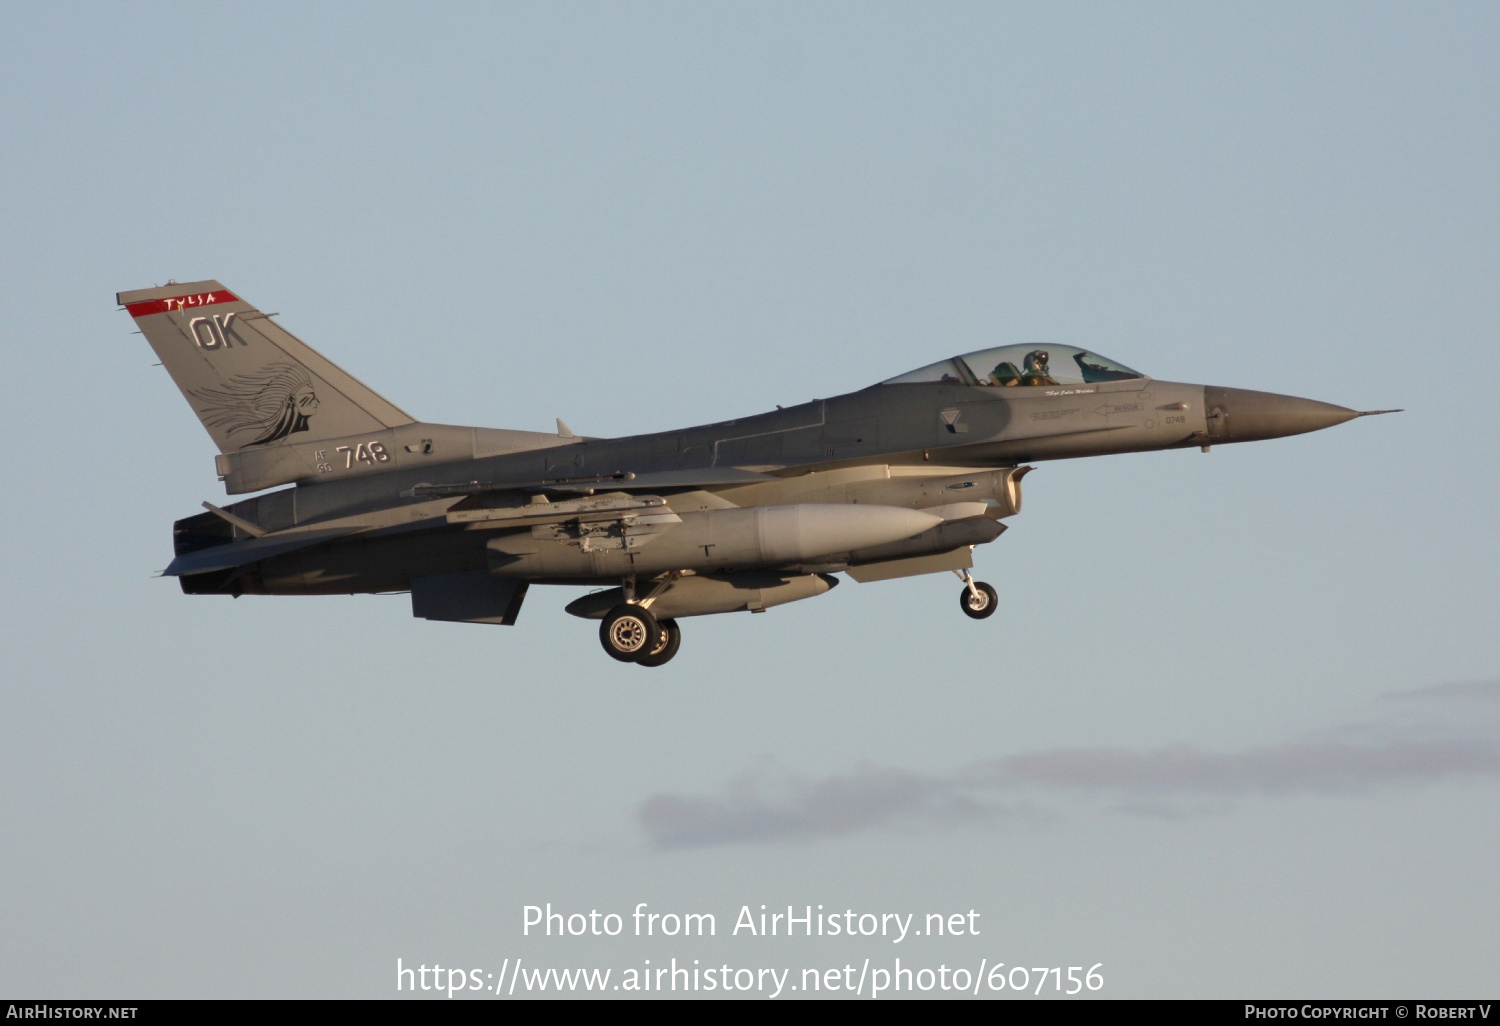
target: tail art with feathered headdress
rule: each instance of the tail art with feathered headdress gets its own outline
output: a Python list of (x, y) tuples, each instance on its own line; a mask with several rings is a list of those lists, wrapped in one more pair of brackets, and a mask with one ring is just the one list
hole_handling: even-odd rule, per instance
[(273, 363), (254, 373), (235, 374), (220, 386), (195, 389), (190, 395), (203, 405), (196, 410), (208, 428), (224, 428), (230, 437), (254, 432), (254, 440), (240, 444), (240, 448), (267, 444), (308, 429), (308, 420), (316, 411), (319, 404), (311, 378), (305, 369), (290, 363)]

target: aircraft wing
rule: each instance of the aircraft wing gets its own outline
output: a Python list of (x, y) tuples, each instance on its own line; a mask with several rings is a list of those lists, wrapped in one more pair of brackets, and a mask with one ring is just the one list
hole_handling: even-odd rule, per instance
[(746, 484), (778, 480), (774, 475), (725, 466), (693, 469), (649, 472), (634, 474), (621, 485), (621, 490), (631, 491), (647, 489), (697, 488)]
[(736, 485), (778, 480), (774, 476), (732, 467), (708, 467), (680, 470), (650, 471), (641, 473), (623, 472), (582, 477), (514, 481), (476, 481), (417, 485), (404, 494), (427, 498), (462, 496), (499, 492), (576, 492), (588, 495), (600, 490), (633, 492)]

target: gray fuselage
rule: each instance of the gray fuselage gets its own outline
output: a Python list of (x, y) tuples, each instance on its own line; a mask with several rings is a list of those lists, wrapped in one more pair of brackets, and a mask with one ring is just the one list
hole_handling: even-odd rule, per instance
[[(1308, 424), (1280, 425), (1308, 431), (1355, 415), (1343, 408), (1285, 397), (1142, 378), (1082, 385), (1006, 388), (945, 383), (885, 384), (768, 413), (679, 430), (614, 439), (582, 439), (548, 448), (452, 463), (436, 463), (314, 481), (237, 503), (229, 511), (272, 531), (403, 507), (429, 508), (432, 502), (411, 494), (413, 488), (447, 482), (484, 482), (491, 488), (484, 504), (510, 505), (525, 499), (496, 486), (544, 481), (672, 474), (714, 480), (712, 471), (731, 467), (758, 475), (755, 481), (657, 489), (680, 515), (730, 508), (805, 503), (861, 504), (918, 509), (943, 505), (956, 496), (932, 485), (972, 470), (1013, 468), (1027, 462), (1195, 446), (1267, 436), (1248, 421), (1235, 438), (1235, 400), (1264, 420), (1268, 403), (1301, 411)], [(655, 572), (674, 559), (662, 542), (658, 558), (637, 563), (645, 554), (545, 554), (549, 546), (531, 541), (537, 530), (499, 533), (448, 526), (429, 530), (371, 533), (267, 559), (241, 573), (240, 591), (291, 594), (401, 591), (417, 577), (480, 570), (547, 581), (610, 582), (631, 571)], [(697, 568), (709, 572), (736, 568), (713, 560), (711, 548)], [(782, 562), (795, 567), (837, 565), (846, 559)]]

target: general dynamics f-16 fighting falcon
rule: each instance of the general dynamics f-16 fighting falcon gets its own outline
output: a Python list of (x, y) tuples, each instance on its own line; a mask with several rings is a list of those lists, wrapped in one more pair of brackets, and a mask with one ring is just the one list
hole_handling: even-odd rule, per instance
[(1059, 345), (1004, 345), (949, 358), (848, 394), (704, 426), (615, 439), (578, 437), (559, 420), (555, 434), (420, 422), (382, 398), (219, 283), (209, 280), (120, 293), (116, 300), (128, 311), (220, 450), (215, 465), (229, 495), (272, 490), (174, 523), (174, 559), (166, 569), (188, 595), (309, 595), (410, 592), (413, 615), (431, 620), (513, 625), (531, 583), (602, 588), (570, 603), (568, 613), (600, 621), (599, 638), (610, 657), (647, 666), (663, 665), (679, 650), (681, 617), (767, 608), (824, 594), (845, 574), (861, 583), (950, 571), (962, 578), (961, 609), (976, 620), (996, 612), (997, 592), (971, 576), (973, 548), (996, 540), (1021, 508), (1021, 482), (1031, 462), (1267, 439), (1319, 430), (1365, 415), (1336, 405), (1256, 391), (1158, 381), (1089, 350)]

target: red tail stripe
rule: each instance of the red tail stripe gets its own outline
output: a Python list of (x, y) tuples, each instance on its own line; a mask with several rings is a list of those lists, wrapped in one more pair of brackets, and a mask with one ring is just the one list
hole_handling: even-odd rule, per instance
[(139, 318), (151, 315), (180, 309), (184, 310), (228, 302), (237, 302), (239, 298), (226, 290), (221, 290), (215, 292), (190, 294), (129, 304), (126, 309), (133, 318)]

